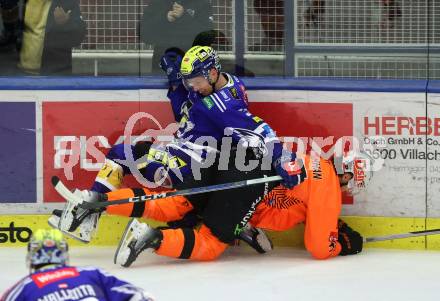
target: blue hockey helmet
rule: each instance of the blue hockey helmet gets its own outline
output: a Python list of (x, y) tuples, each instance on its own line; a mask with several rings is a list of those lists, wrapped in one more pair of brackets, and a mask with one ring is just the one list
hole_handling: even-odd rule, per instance
[(206, 79), (211, 83), (209, 76), (209, 71), (214, 68), (220, 71), (221, 67), (219, 57), (217, 53), (212, 47), (208, 46), (194, 46), (188, 50), (182, 60), (181, 67), (181, 73), (183, 78), (184, 84), (188, 82), (188, 80), (199, 76), (202, 76)]

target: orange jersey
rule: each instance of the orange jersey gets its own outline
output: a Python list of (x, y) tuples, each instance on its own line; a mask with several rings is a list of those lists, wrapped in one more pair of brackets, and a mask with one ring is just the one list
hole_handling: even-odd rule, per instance
[(341, 247), (337, 241), (338, 234), (337, 227), (337, 223), (341, 208), (341, 191), (338, 177), (331, 161), (305, 155), (304, 162), (307, 172), (307, 179), (299, 185), (291, 189), (288, 189), (281, 185), (277, 186), (267, 194), (259, 205), (250, 222), (254, 226), (260, 228), (277, 231), (283, 231), (291, 228), (301, 222), (305, 222), (305, 230), (304, 239), (306, 247), (314, 257), (322, 259), (338, 255)]
[[(279, 231), (287, 230), (299, 223), (304, 222), (305, 226), (304, 242), (308, 251), (316, 258), (322, 259), (338, 255), (342, 246), (336, 241), (338, 237), (337, 222), (341, 207), (341, 192), (338, 178), (334, 169), (332, 162), (318, 158), (316, 159), (306, 156), (304, 160), (308, 176), (304, 182), (292, 189), (288, 189), (280, 185), (271, 190), (257, 207), (255, 212), (250, 222), (253, 226), (265, 229)], [(174, 257), (207, 260), (213, 259), (222, 253), (227, 245), (218, 240), (205, 225), (200, 230), (180, 229), (163, 230), (164, 239), (161, 247), (157, 250), (158, 254)], [(121, 215), (151, 218), (162, 221), (173, 221), (181, 218), (194, 208), (184, 196), (174, 196), (141, 203), (132, 203), (107, 207), (107, 213)], [(113, 200), (153, 193), (144, 187), (143, 189), (123, 189), (108, 193), (108, 199)], [(193, 250), (190, 255), (186, 254), (189, 249)], [(182, 257), (182, 253), (187, 255)]]

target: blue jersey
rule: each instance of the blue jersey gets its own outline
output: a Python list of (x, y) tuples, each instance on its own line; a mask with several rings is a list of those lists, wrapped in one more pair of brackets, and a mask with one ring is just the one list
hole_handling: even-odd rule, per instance
[(176, 90), (168, 92), (174, 114), (180, 125), (174, 141), (164, 146), (163, 156), (160, 151), (152, 155), (150, 159), (168, 163), (169, 167), (180, 172), (184, 176), (192, 172), (191, 165), (202, 163), (210, 152), (218, 153), (222, 148), (223, 137), (230, 137), (232, 146), (239, 145), (250, 148), (261, 157), (271, 153), (272, 162), (282, 156), (282, 147), (273, 130), (260, 118), (251, 114), (248, 110), (247, 94), (244, 84), (235, 76), (223, 72), (227, 80), (227, 84), (219, 90), (206, 97), (194, 92), (188, 92), (181, 84)]
[(95, 267), (77, 267), (63, 266), (35, 272), (21, 280), (8, 291), (5, 294), (0, 301), (65, 301), (76, 300), (99, 301), (117, 301), (136, 300), (141, 301), (154, 300), (141, 289), (119, 279)]

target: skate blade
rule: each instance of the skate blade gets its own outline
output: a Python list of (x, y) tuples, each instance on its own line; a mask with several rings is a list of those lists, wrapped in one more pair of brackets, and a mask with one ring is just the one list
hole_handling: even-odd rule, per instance
[(77, 210), (78, 206), (78, 205), (82, 203), (82, 200), (77, 196), (81, 193), (79, 189), (75, 189), (73, 193), (71, 193), (73, 197), (69, 199), (66, 199), (66, 203), (61, 215), (59, 225), (59, 229), (63, 231), (64, 232), (75, 232), (71, 230), (74, 222), (74, 219), (73, 212)]
[(135, 218), (132, 218), (127, 225), (122, 236), (114, 256), (114, 264), (118, 264), (125, 267), (129, 267), (126, 264), (128, 260), (130, 254), (130, 250), (128, 247), (129, 243), (130, 243), (133, 236), (133, 228), (136, 224), (140, 224), (139, 223)]
[(87, 244), (91, 241), (92, 235), (86, 235), (80, 232), (80, 228), (73, 232), (64, 231), (58, 227), (60, 219), (60, 217), (53, 215), (48, 219), (48, 223), (52, 228), (60, 230), (62, 233), (69, 237), (73, 239)]
[(78, 195), (77, 188), (74, 193), (70, 191), (58, 177), (54, 176), (52, 179), (52, 184), (55, 190), (66, 200), (66, 204), (63, 210), (59, 224), (58, 228), (65, 233), (70, 229), (73, 223), (73, 218), (68, 216), (68, 212), (67, 208), (71, 208), (77, 206), (82, 203), (82, 199)]
[(269, 252), (273, 250), (273, 244), (269, 237), (267, 235), (262, 229), (256, 228), (256, 229), (258, 233), (256, 237), (256, 239), (261, 248), (264, 252), (265, 253)]

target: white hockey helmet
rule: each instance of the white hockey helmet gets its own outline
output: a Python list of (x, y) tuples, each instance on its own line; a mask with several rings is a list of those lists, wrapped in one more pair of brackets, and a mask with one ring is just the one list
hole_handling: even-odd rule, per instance
[(342, 160), (342, 171), (345, 173), (350, 173), (353, 175), (352, 179), (348, 182), (347, 187), (347, 192), (352, 195), (355, 195), (361, 192), (366, 190), (371, 181), (373, 174), (372, 168), (374, 161), (370, 156), (363, 152), (348, 151), (344, 153)]
[(26, 259), (27, 265), (31, 273), (47, 265), (64, 265), (68, 264), (69, 259), (67, 243), (60, 230), (55, 229), (37, 229), (32, 235), (28, 245), (28, 251)]

